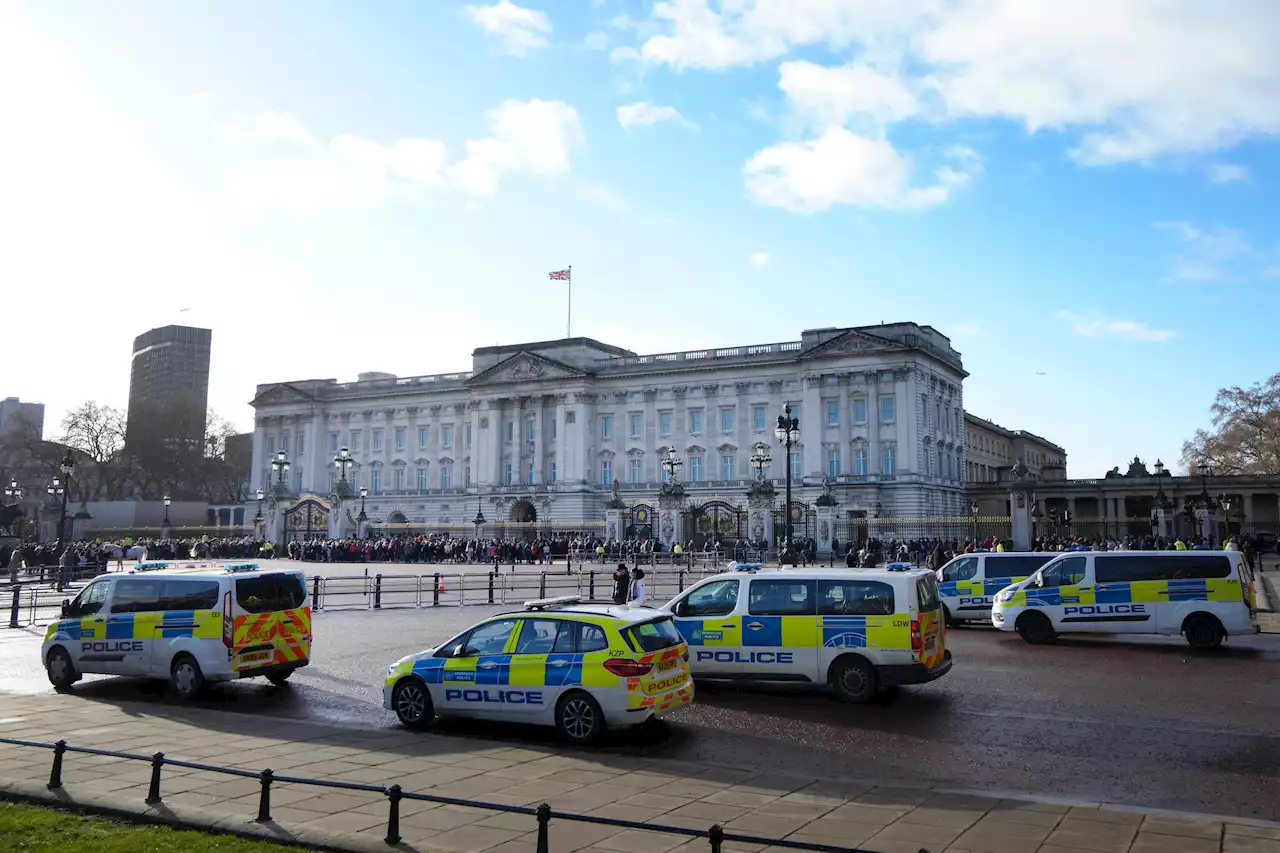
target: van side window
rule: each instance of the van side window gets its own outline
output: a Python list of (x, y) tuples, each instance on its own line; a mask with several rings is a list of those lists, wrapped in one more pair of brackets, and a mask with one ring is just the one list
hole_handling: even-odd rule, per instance
[(976, 576), (979, 560), (975, 557), (956, 558), (943, 568), (943, 582), (966, 581)]
[(168, 580), (164, 582), (160, 597), (159, 609), (167, 611), (188, 611), (217, 609), (219, 594), (219, 583), (215, 581), (187, 580)]
[(237, 604), (248, 613), (266, 613), (299, 608), (305, 600), (305, 582), (302, 575), (285, 573), (270, 573), (253, 577), (237, 579), (235, 584)]
[(754, 580), (750, 583), (748, 612), (752, 615), (769, 616), (809, 616), (816, 615), (815, 584), (814, 580), (771, 580)]
[(998, 555), (988, 555), (986, 562), (986, 577), (990, 579), (1001, 578), (1025, 578), (1031, 575), (1052, 559), (1053, 555), (1018, 555), (1014, 556)]
[(891, 615), (895, 612), (894, 591), (892, 585), (874, 581), (818, 581), (818, 615), (851, 615), (872, 616)]
[(107, 597), (108, 587), (108, 582), (99, 582), (92, 584), (85, 588), (69, 607), (68, 612), (68, 617), (79, 617), (92, 615), (100, 612)]
[(1067, 557), (1061, 559), (1045, 570), (1042, 576), (1042, 587), (1056, 587), (1077, 585), (1084, 579), (1087, 562), (1085, 557)]
[(739, 580), (724, 580), (707, 584), (693, 591), (677, 605), (675, 615), (681, 617), (721, 616), (731, 614), (736, 607), (739, 591)]
[(123, 579), (117, 582), (115, 593), (112, 598), (110, 613), (117, 614), (143, 612), (153, 612), (161, 609), (159, 605), (162, 581), (150, 579)]
[(1191, 579), (1225, 578), (1230, 576), (1232, 567), (1229, 558), (1222, 556), (1201, 556), (1173, 557), (1161, 555), (1131, 555), (1121, 556), (1099, 555), (1095, 560), (1095, 571), (1098, 583), (1160, 581)]

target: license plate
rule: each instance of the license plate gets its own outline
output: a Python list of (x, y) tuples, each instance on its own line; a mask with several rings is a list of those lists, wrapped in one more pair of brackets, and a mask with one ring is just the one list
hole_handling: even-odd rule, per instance
[(678, 665), (678, 661), (674, 660), (660, 662), (657, 666), (657, 672), (666, 672), (675, 669)]
[(239, 659), (243, 663), (253, 663), (268, 660), (271, 654), (267, 652), (256, 652), (254, 653), (242, 654)]

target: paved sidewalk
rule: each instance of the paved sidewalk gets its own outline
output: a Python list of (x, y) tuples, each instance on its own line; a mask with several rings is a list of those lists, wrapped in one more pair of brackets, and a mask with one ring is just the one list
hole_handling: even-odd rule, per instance
[[(0, 729), (6, 737), (145, 754), (163, 750), (167, 758), (295, 776), (381, 785), (399, 784), (407, 791), (511, 805), (551, 804), (553, 810), (704, 830), (719, 822), (729, 832), (861, 848), (882, 853), (1073, 853), (1280, 853), (1280, 823), (1128, 809), (1112, 805), (1007, 798), (855, 779), (815, 779), (734, 768), (541, 747), (523, 748), (484, 740), (397, 731), (342, 728), (190, 708), (97, 702), (73, 696), (17, 696), (0, 693)], [(536, 838), (534, 817), (406, 800), (401, 803), (400, 846), (385, 845), (388, 804), (384, 795), (278, 783), (272, 787), (272, 822), (257, 824), (259, 781), (170, 766), (163, 769), (160, 804), (145, 805), (151, 766), (143, 762), (66, 753), (61, 791), (47, 791), (52, 751), (0, 744), (0, 796), (33, 797), (146, 818), (282, 839), (323, 849), (533, 853)], [(551, 819), (551, 853), (654, 853), (708, 851), (709, 841), (676, 835)], [(726, 842), (725, 853), (784, 850)]]

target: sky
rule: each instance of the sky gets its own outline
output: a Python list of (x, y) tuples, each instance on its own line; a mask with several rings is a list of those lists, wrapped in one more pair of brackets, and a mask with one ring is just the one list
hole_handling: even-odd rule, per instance
[(1022, 0), (578, 0), (256, 3), (249, 0), (0, 0), (0, 312), (6, 358), (0, 394), (47, 404), (46, 436), (55, 437), (62, 414), (85, 399), (125, 407), (132, 338), (151, 327), (176, 322), (213, 329), (210, 407), (247, 431), (256, 384), (380, 371), (406, 376), (467, 370), (474, 347), (558, 338), (566, 332), (567, 289), (546, 274), (573, 265), (572, 332), (645, 353), (796, 340), (803, 329), (908, 321), (934, 326), (963, 354), (965, 409), (1010, 428), (1029, 430), (1067, 448), (1069, 477), (1094, 477), (1136, 456), (1173, 465), (1221, 386), (1256, 383), (1275, 371), (1280, 293), (1280, 144), (1280, 4), (1272, 0), (1094, 0), (1030, 4)]

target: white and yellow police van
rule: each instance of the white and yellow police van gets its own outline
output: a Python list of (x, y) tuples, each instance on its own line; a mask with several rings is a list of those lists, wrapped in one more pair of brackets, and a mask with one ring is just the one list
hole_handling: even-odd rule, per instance
[(849, 571), (845, 569), (767, 569), (745, 566), (705, 579), (662, 607), (672, 614), (691, 650), (694, 679), (825, 684), (837, 698), (850, 702), (866, 702), (882, 687), (926, 683), (947, 674), (953, 663), (945, 646), (945, 629), (935, 573), (925, 569)]
[(523, 611), (488, 617), (440, 646), (404, 657), (388, 666), (383, 692), (384, 707), (394, 711), (405, 726), (422, 727), (438, 716), (463, 716), (490, 720), (555, 726), (564, 739), (582, 745), (596, 740), (606, 727), (632, 727), (691, 702), (694, 689), (688, 666), (689, 649), (668, 614), (648, 607), (582, 603), (576, 595), (527, 602)]
[(1037, 552), (1025, 553), (992, 551), (959, 554), (938, 570), (939, 591), (948, 625), (969, 621), (989, 622), (995, 595), (1004, 588), (1025, 579), (1062, 552)]
[(1060, 632), (1183, 635), (1192, 648), (1202, 650), (1216, 649), (1226, 637), (1256, 633), (1252, 579), (1241, 552), (1221, 551), (1077, 551), (1060, 554), (1028, 578), (997, 593), (991, 614), (994, 626), (1006, 631), (1016, 631), (1028, 644), (1050, 643)]
[(174, 571), (160, 568), (103, 575), (92, 580), (73, 600), (63, 602), (61, 618), (48, 627), (41, 654), (49, 679), (57, 690), (67, 690), (86, 673), (166, 679), (180, 698), (192, 698), (205, 683), (265, 675), (273, 684), (283, 684), (296, 669), (309, 665), (311, 638), (311, 615), (304, 573), (297, 571), (262, 570), (257, 564), (247, 563), (194, 571)]

